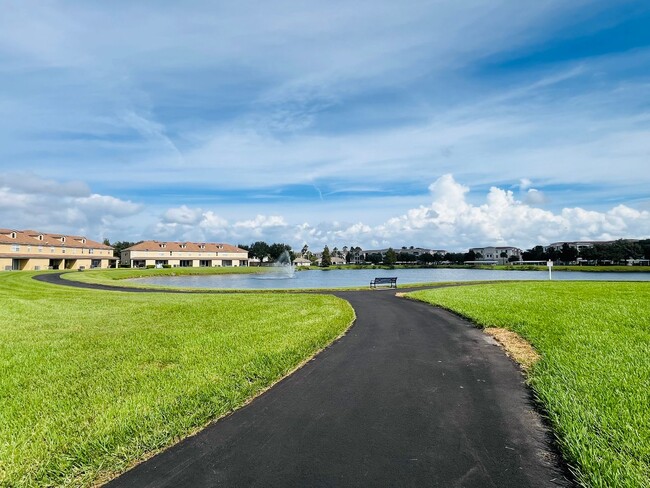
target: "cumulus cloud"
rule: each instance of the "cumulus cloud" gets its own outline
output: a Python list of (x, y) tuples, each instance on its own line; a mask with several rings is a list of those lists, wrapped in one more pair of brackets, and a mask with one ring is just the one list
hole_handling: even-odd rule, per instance
[(168, 209), (163, 215), (163, 222), (170, 223), (174, 223), (190, 225), (198, 224), (201, 220), (204, 214), (200, 208), (192, 209), (183, 204), (182, 206)]
[(89, 234), (96, 238), (104, 237), (109, 230), (119, 227), (119, 220), (136, 215), (143, 209), (141, 205), (111, 196), (91, 193), (86, 184), (81, 182), (61, 182), (40, 178), (34, 175), (18, 174), (10, 174), (0, 177), (0, 221), (2, 226), (20, 229), (31, 228), (39, 230)]
[[(542, 192), (530, 188), (526, 195), (535, 195), (532, 200), (523, 201), (516, 198), (514, 192), (494, 186), (489, 189), (482, 203), (474, 204), (469, 201), (470, 188), (456, 181), (452, 174), (445, 174), (430, 185), (430, 202), (374, 225), (361, 222), (350, 223), (331, 221), (312, 224), (308, 222), (290, 223), (284, 216), (274, 215), (270, 216), (258, 215), (253, 218), (230, 223), (210, 212), (203, 212), (198, 226), (206, 238), (218, 235), (224, 240), (246, 242), (260, 239), (268, 241), (283, 241), (299, 247), (306, 243), (312, 247), (354, 245), (366, 248), (390, 246), (416, 245), (456, 250), (485, 245), (510, 245), (526, 248), (559, 240), (635, 238), (650, 236), (650, 212), (619, 205), (605, 212), (584, 209), (579, 207), (565, 208), (558, 213), (543, 209), (536, 205)], [(186, 214), (194, 214), (200, 210), (184, 208), (177, 222), (163, 225), (183, 226), (182, 217)], [(185, 224), (186, 232), (191, 225)]]
[(527, 192), (525, 198), (525, 202), (534, 205), (539, 205), (545, 203), (546, 199), (544, 193), (541, 191), (533, 188), (529, 188)]

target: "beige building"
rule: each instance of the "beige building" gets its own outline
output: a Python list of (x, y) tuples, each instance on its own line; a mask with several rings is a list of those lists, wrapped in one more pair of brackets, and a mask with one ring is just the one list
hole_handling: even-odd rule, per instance
[(113, 257), (113, 248), (104, 244), (90, 240), (85, 237), (60, 234), (52, 234), (29, 230), (22, 231), (9, 229), (0, 229), (0, 270), (27, 270), (68, 269), (72, 270), (96, 268), (106, 268), (115, 266), (117, 259)]
[(138, 268), (150, 266), (195, 267), (229, 267), (248, 266), (248, 251), (239, 248), (228, 244), (211, 243), (144, 241), (122, 251), (120, 265)]

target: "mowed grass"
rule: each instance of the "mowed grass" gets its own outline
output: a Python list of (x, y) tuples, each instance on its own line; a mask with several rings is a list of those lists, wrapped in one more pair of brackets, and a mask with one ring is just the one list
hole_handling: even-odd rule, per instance
[(497, 284), (458, 287), (414, 292), (410, 296), (447, 308), (467, 317), (484, 327), (503, 327), (522, 334), (543, 357), (529, 373), (529, 381), (548, 414), (563, 453), (583, 487), (650, 487), (650, 283), (596, 282), (505, 282)]
[(33, 272), (0, 273), (0, 486), (88, 486), (118, 473), (148, 454), (170, 444), (232, 410), (274, 383), (345, 331), (355, 315), (348, 303), (332, 296), (284, 294), (169, 294), (102, 292), (54, 286), (32, 280)]
[(155, 286), (149, 285), (142, 285), (122, 281), (134, 278), (138, 278), (162, 276), (205, 275), (230, 274), (252, 274), (269, 272), (269, 267), (253, 267), (243, 266), (241, 267), (208, 267), (166, 268), (159, 269), (127, 268), (93, 270), (89, 270), (82, 272), (77, 272), (65, 273), (62, 277), (69, 280), (90, 283), (114, 285), (123, 286), (155, 288)]

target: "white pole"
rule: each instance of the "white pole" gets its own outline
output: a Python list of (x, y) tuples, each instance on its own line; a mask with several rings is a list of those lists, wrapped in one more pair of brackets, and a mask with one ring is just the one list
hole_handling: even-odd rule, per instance
[(552, 271), (553, 263), (550, 259), (547, 261), (547, 265), (549, 273), (549, 280), (552, 280)]

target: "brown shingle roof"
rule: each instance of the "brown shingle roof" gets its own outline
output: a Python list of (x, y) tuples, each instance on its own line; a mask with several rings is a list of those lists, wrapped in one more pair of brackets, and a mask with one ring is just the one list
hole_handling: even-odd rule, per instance
[[(87, 248), (112, 250), (113, 248), (102, 243), (88, 239), (83, 236), (44, 233), (31, 230), (0, 229), (0, 243), (5, 244), (34, 245), (50, 246), (72, 248)], [(16, 237), (11, 237), (14, 232)], [(60, 239), (65, 238), (65, 243)], [(42, 235), (42, 239), (38, 238)]]
[(160, 250), (181, 252), (216, 252), (239, 253), (246, 253), (246, 251), (230, 244), (218, 243), (203, 243), (183, 242), (163, 241), (149, 240), (134, 245), (124, 250), (127, 251), (160, 251)]

